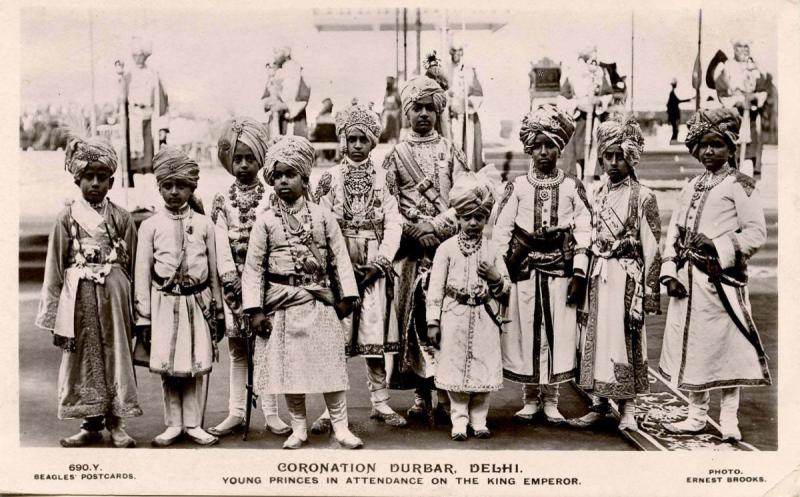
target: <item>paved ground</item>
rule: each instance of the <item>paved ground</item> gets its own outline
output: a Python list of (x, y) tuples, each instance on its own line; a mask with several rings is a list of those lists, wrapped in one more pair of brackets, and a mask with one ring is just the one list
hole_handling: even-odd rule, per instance
[[(611, 423), (585, 431), (562, 427), (552, 427), (541, 422), (523, 428), (510, 422), (510, 418), (520, 405), (519, 385), (507, 382), (504, 389), (493, 395), (489, 421), (495, 437), (486, 441), (473, 440), (457, 445), (450, 441), (448, 427), (433, 427), (414, 424), (405, 429), (393, 429), (369, 419), (369, 399), (364, 377), (365, 366), (362, 359), (352, 359), (349, 364), (351, 389), (348, 393), (349, 412), (354, 431), (363, 437), (369, 449), (446, 449), (503, 450), (514, 449), (537, 450), (633, 450), (631, 446), (621, 438)], [(50, 336), (32, 325), (37, 306), (38, 288), (36, 284), (24, 284), (20, 290), (20, 442), (25, 447), (57, 447), (59, 439), (76, 431), (78, 422), (56, 420), (56, 394), (55, 387), (61, 351), (50, 344)], [(777, 446), (777, 317), (776, 279), (754, 279), (752, 300), (755, 318), (771, 359), (770, 368), (776, 381), (772, 387), (744, 390), (740, 418), (744, 439), (762, 450), (774, 450)], [(146, 414), (129, 422), (129, 432), (140, 441), (140, 446), (149, 447), (149, 440), (163, 429), (160, 383), (158, 377), (138, 367), (140, 403)], [(206, 426), (211, 426), (225, 417), (227, 408), (228, 379), (226, 342), (222, 341), (222, 363), (216, 364), (212, 374)], [(250, 441), (244, 442), (236, 436), (225, 438), (218, 448), (280, 448), (283, 438), (263, 433), (263, 416), (258, 411), (254, 416)], [(570, 384), (562, 387), (561, 409), (565, 416), (576, 416), (585, 413), (585, 403)], [(648, 345), (651, 365), (657, 365), (664, 315), (648, 320)], [(411, 405), (411, 392), (394, 391), (391, 405), (399, 411)], [(310, 396), (308, 404), (309, 417), (313, 419), (323, 410), (321, 396)], [(331, 439), (312, 435), (310, 448), (327, 448), (337, 446)], [(190, 448), (195, 446), (181, 441), (175, 448)], [(281, 399), (281, 410), (286, 420), (285, 405)], [(711, 414), (716, 417), (716, 407)]]

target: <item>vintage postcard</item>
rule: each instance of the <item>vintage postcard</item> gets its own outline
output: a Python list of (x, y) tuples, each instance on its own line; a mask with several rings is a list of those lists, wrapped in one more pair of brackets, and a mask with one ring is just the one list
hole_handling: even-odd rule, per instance
[(2, 279), (3, 317), (0, 492), (12, 494), (213, 495), (536, 495), (779, 496), (800, 494), (797, 335), (796, 192), (800, 9), (795, 1), (725, 2), (352, 2), (17, 2), (0, 8), (3, 33), (2, 148), (6, 166)]

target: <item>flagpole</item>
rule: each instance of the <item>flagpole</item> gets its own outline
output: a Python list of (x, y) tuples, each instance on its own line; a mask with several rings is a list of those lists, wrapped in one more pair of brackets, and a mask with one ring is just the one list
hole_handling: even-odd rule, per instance
[[(698, 64), (702, 71), (702, 66), (700, 62), (701, 51), (702, 29), (702, 9), (699, 9), (698, 28), (698, 47), (697, 58)], [(702, 84), (702, 78), (699, 78), (698, 84), (696, 86), (695, 110), (697, 111), (700, 109), (701, 91), (700, 91)], [(701, 77), (702, 76), (702, 72), (700, 72)]]
[(634, 12), (632, 9), (631, 16), (631, 72), (630, 77), (631, 99), (631, 114), (635, 113), (634, 112)]
[(95, 63), (94, 40), (93, 17), (93, 13), (90, 9), (89, 14), (89, 32), (90, 54), (90, 85), (91, 99), (90, 128), (91, 136), (95, 136), (97, 123), (96, 110), (95, 81), (95, 69), (94, 67)]

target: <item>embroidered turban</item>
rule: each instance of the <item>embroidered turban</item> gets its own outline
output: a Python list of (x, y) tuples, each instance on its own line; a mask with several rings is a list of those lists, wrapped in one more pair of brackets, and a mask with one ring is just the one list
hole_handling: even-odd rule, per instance
[(456, 181), (449, 194), (450, 200), (450, 206), (456, 210), (457, 215), (464, 216), (480, 210), (484, 211), (488, 215), (490, 214), (495, 200), (492, 185), (484, 178), (480, 177), (474, 173), (467, 173), (461, 175)]
[(409, 80), (402, 89), (400, 94), (403, 106), (404, 113), (407, 113), (414, 103), (429, 96), (433, 97), (434, 106), (437, 114), (442, 112), (446, 104), (446, 97), (445, 92), (439, 84), (434, 80), (426, 76), (418, 76)]
[(620, 115), (615, 115), (610, 119), (602, 123), (598, 126), (597, 133), (598, 155), (601, 156), (611, 145), (618, 145), (621, 147), (626, 163), (632, 167), (638, 166), (644, 146), (644, 139), (640, 127), (634, 118), (630, 117), (626, 119)]
[(347, 135), (353, 128), (362, 131), (370, 141), (373, 149), (377, 145), (382, 129), (380, 118), (377, 113), (366, 106), (361, 104), (354, 104), (342, 111), (338, 112), (335, 117), (336, 133), (339, 137), (340, 143), (343, 151), (346, 150), (346, 141)]
[(563, 150), (575, 131), (575, 122), (569, 115), (562, 111), (552, 104), (541, 104), (537, 109), (526, 115), (523, 119), (520, 131), (520, 139), (524, 146), (524, 152), (530, 156), (533, 152), (533, 146), (536, 135), (543, 134), (553, 141), (560, 151)]
[(188, 184), (196, 189), (199, 178), (199, 168), (198, 164), (179, 148), (174, 146), (167, 146), (161, 148), (155, 155), (153, 159), (153, 168), (157, 183), (159, 186), (166, 181), (174, 181)]
[(71, 137), (66, 148), (65, 163), (65, 169), (72, 174), (74, 179), (78, 181), (89, 164), (96, 162), (102, 164), (110, 169), (112, 174), (116, 171), (118, 163), (118, 158), (116, 152), (112, 146), (103, 140), (96, 138), (87, 138)]
[(260, 167), (263, 167), (267, 151), (267, 131), (262, 124), (250, 118), (244, 117), (237, 117), (227, 121), (223, 125), (221, 135), (218, 141), (218, 157), (222, 165), (229, 173), (233, 174), (233, 156), (237, 142), (241, 142), (249, 147), (255, 156), (258, 162)]
[(718, 134), (725, 142), (731, 151), (735, 151), (739, 137), (739, 129), (741, 125), (741, 118), (736, 110), (729, 108), (721, 108), (717, 109), (701, 109), (692, 116), (687, 123), (688, 128), (688, 132), (685, 143), (691, 154), (699, 159), (699, 143), (703, 136), (709, 133)]
[(306, 138), (292, 135), (288, 135), (279, 137), (273, 144), (270, 144), (266, 159), (266, 166), (263, 173), (265, 181), (270, 185), (273, 185), (272, 177), (276, 163), (282, 163), (294, 169), (303, 177), (309, 179), (315, 158), (315, 150), (312, 144)]

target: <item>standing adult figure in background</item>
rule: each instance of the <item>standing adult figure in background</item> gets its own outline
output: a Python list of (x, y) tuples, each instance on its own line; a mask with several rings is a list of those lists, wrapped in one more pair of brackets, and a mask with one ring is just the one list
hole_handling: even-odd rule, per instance
[(468, 168), (473, 171), (477, 171), (483, 167), (482, 149), (482, 137), (480, 121), (478, 111), (483, 100), (483, 91), (474, 67), (465, 64), (463, 60), (464, 52), (464, 43), (455, 35), (450, 48), (450, 60), (447, 75), (450, 86), (448, 92), (448, 99), (450, 126), (454, 144), (466, 154)]
[(668, 119), (672, 128), (672, 133), (670, 142), (676, 142), (678, 138), (678, 130), (680, 122), (680, 104), (691, 101), (693, 98), (685, 99), (681, 99), (676, 95), (677, 79), (673, 78), (671, 81), (671, 88), (667, 104), (667, 113)]

